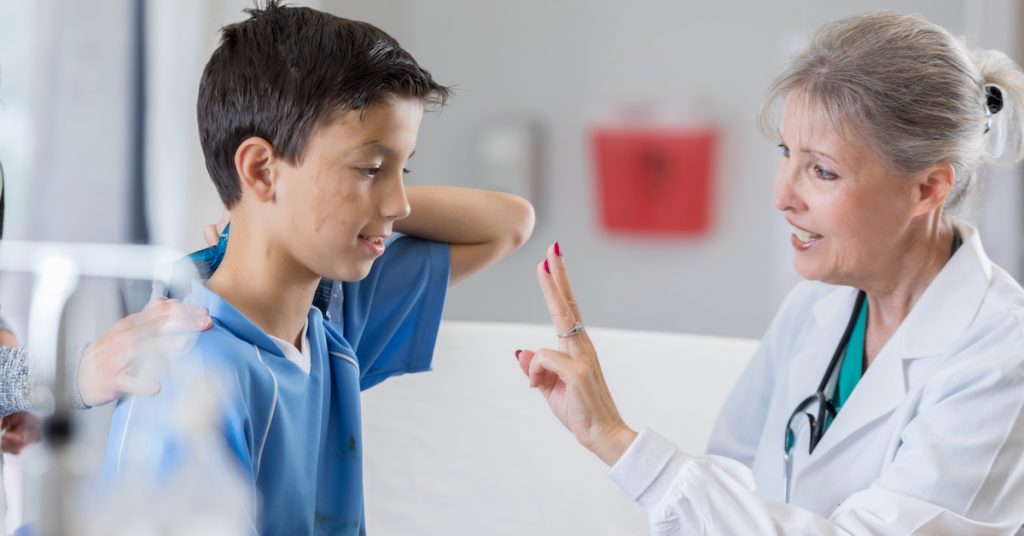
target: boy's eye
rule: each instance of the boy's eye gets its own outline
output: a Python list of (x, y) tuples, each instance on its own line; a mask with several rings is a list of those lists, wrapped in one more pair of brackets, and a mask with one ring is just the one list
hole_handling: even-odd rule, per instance
[(357, 168), (359, 172), (368, 178), (375, 178), (376, 176), (382, 169), (381, 167), (364, 167), (360, 168)]
[(781, 143), (777, 146), (782, 149), (782, 155), (785, 159), (790, 157), (790, 151), (788, 147), (788, 146), (783, 143)]

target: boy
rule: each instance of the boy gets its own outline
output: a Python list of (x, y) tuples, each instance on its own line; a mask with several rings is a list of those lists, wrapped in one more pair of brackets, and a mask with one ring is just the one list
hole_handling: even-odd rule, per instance
[[(404, 188), (403, 175), (414, 150), (425, 103), (443, 103), (448, 92), (388, 35), (370, 25), (303, 8), (281, 7), (273, 0), (245, 21), (227, 27), (202, 76), (198, 107), (201, 138), (208, 168), (231, 218), (230, 237), (206, 284), (196, 283), (186, 301), (207, 307), (215, 327), (199, 335), (193, 352), (207, 369), (228, 370), (224, 432), (230, 449), (262, 497), (262, 512), (254, 527), (264, 534), (364, 533), (359, 392), (397, 374), (429, 370), (446, 287), (517, 249), (532, 231), (533, 209), (521, 198), (490, 192), (444, 187)], [(167, 405), (177, 389), (170, 384), (158, 397), (122, 400), (115, 413), (108, 452), (108, 470), (116, 470), (135, 436), (132, 429), (153, 426), (131, 416), (142, 404)], [(166, 445), (161, 467), (175, 454), (174, 445)], [(409, 235), (391, 241), (393, 231)]]

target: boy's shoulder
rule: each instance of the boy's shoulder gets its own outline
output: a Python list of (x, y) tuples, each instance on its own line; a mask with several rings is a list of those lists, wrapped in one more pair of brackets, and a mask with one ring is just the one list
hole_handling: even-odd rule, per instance
[(191, 358), (199, 361), (205, 366), (212, 365), (233, 370), (259, 366), (262, 359), (262, 353), (277, 353), (277, 346), (267, 334), (224, 299), (197, 281), (193, 283), (192, 291), (184, 298), (182, 302), (203, 306), (208, 310), (212, 321), (212, 327), (197, 334), (187, 353)]
[(229, 329), (214, 317), (212, 326), (208, 330), (198, 333), (188, 352), (205, 362), (239, 366), (251, 363), (258, 348)]

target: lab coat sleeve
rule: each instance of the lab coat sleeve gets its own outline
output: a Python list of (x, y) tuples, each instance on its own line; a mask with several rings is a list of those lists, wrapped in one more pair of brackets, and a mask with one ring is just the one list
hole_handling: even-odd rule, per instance
[(1014, 535), (1019, 525), (1010, 519), (992, 523), (970, 519), (921, 499), (875, 486), (851, 497), (828, 519), (796, 506), (765, 500), (757, 491), (751, 471), (739, 461), (717, 456), (691, 456), (680, 452), (672, 442), (645, 428), (610, 472), (611, 478), (635, 501), (646, 510), (652, 536), (740, 534), (803, 536), (943, 534)]
[[(846, 534), (840, 530), (830, 530), (828, 521), (814, 514), (763, 500), (756, 492), (753, 475), (747, 466), (735, 460), (713, 455), (697, 457), (680, 452), (674, 444), (649, 429), (644, 429), (610, 471), (610, 476), (629, 496), (646, 510), (652, 535), (663, 536), (702, 534), (798, 534), (803, 535)], [(791, 518), (793, 513), (799, 513), (796, 524)]]
[[(905, 426), (897, 454), (871, 487), (847, 498), (827, 519), (797, 506), (768, 501), (758, 494), (750, 468), (736, 460), (719, 456), (691, 456), (679, 451), (672, 443), (649, 430), (643, 430), (609, 473), (613, 480), (646, 510), (653, 535), (712, 534), (849, 535), (963, 534), (982, 535), (1015, 535), (1024, 523), (1024, 460), (1019, 449), (1024, 442), (1024, 359), (995, 357), (990, 363), (972, 363), (964, 367), (949, 367), (926, 387), (918, 414)], [(968, 355), (983, 361), (986, 356)]]

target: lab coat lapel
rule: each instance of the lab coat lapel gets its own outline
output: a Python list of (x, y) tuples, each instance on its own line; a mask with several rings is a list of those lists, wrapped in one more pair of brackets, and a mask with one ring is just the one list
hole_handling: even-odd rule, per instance
[(838, 287), (818, 299), (812, 306), (812, 320), (807, 342), (790, 362), (787, 395), (787, 410), (791, 412), (807, 397), (814, 394), (826, 370), (836, 348), (848, 323), (856, 298), (857, 291), (849, 287)]
[(877, 357), (862, 378), (808, 460), (807, 466), (814, 464), (816, 460), (829, 459), (829, 452), (846, 438), (889, 413), (902, 402), (906, 394), (906, 384), (902, 357), (893, 345), (887, 345)]
[(923, 293), (906, 318), (870, 366), (806, 464), (805, 469), (813, 465), (818, 460), (829, 458), (829, 452), (846, 439), (895, 409), (904, 400), (909, 383), (905, 364), (907, 360), (930, 357), (944, 353), (969, 326), (977, 314), (991, 281), (991, 263), (985, 255), (974, 227), (957, 222), (964, 243)]

